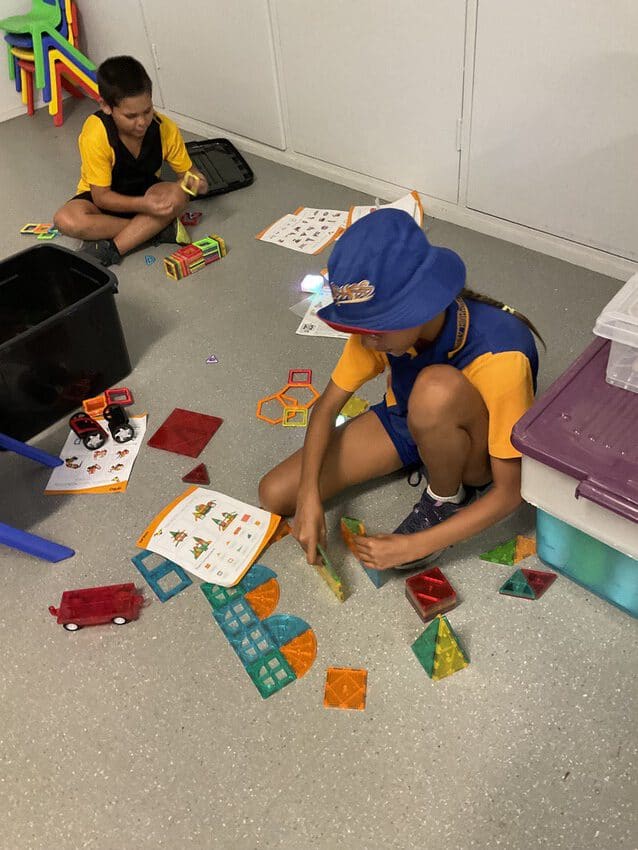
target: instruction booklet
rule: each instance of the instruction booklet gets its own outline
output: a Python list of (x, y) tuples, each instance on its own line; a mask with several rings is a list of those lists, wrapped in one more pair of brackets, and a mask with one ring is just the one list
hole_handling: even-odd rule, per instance
[(155, 518), (137, 541), (138, 546), (163, 556), (203, 580), (226, 587), (236, 585), (264, 549), (280, 523), (281, 517), (207, 488), (193, 486), (168, 505)]
[[(77, 435), (70, 430), (60, 455), (63, 465), (54, 468), (44, 491), (46, 495), (117, 493), (125, 491), (136, 459), (145, 436), (147, 415), (130, 416), (129, 422), (134, 430), (134, 437), (126, 443), (117, 443), (110, 436), (102, 448), (96, 449), (87, 449)], [(107, 426), (102, 418), (96, 416), (96, 420), (105, 430)]]

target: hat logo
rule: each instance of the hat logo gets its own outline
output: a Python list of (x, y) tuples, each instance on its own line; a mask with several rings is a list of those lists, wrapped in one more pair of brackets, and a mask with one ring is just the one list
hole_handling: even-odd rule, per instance
[(367, 280), (363, 280), (358, 282), (339, 285), (331, 283), (330, 286), (334, 303), (337, 305), (361, 303), (369, 301), (374, 297), (375, 290), (375, 286)]

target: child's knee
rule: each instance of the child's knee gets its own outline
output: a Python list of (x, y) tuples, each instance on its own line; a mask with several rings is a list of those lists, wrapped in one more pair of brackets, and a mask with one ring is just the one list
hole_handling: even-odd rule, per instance
[(78, 230), (78, 224), (77, 217), (64, 205), (53, 215), (53, 223), (56, 229), (60, 231), (63, 234), (69, 236), (75, 236)]
[(262, 508), (276, 514), (283, 515), (288, 515), (294, 512), (294, 503), (291, 504), (291, 495), (290, 490), (286, 485), (286, 480), (277, 467), (262, 477), (258, 485), (259, 504)]
[(416, 379), (409, 398), (409, 409), (426, 408), (432, 411), (440, 411), (454, 403), (463, 389), (467, 380), (456, 368), (446, 365), (434, 365), (422, 369)]

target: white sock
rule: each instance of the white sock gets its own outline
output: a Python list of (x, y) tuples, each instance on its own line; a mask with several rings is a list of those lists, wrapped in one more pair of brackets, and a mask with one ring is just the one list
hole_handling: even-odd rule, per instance
[(455, 494), (448, 496), (440, 496), (432, 491), (429, 485), (428, 486), (426, 492), (433, 500), (447, 503), (445, 502), (460, 504), (465, 499), (466, 493), (463, 484), (461, 483), (458, 490)]

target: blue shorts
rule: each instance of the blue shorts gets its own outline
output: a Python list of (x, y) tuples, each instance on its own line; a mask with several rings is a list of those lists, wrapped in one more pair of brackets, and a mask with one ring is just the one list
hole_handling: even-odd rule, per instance
[(392, 408), (388, 408), (385, 399), (369, 408), (376, 414), (395, 447), (404, 466), (408, 467), (422, 464), (418, 449), (409, 431), (407, 423), (407, 417), (398, 412), (394, 412)]

